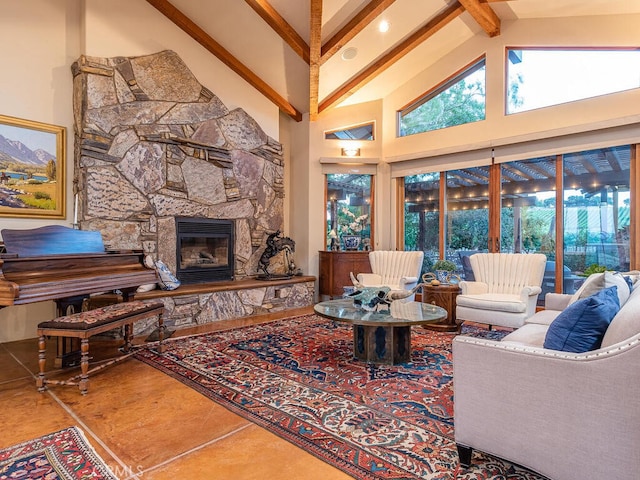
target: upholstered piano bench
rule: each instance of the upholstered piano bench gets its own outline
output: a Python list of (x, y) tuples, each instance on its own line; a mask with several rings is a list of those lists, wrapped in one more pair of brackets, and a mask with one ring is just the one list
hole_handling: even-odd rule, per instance
[[(39, 339), (39, 373), (35, 383), (40, 393), (45, 390), (47, 384), (68, 385), (77, 385), (83, 395), (88, 392), (89, 374), (126, 358), (132, 354), (131, 349), (132, 327), (134, 322), (157, 316), (159, 337), (157, 351), (164, 353), (163, 338), (164, 329), (163, 320), (164, 305), (160, 302), (146, 303), (139, 301), (133, 301), (120, 303), (70, 315), (59, 317), (50, 321), (40, 323), (37, 330)], [(45, 374), (46, 352), (46, 336), (54, 336), (79, 338), (81, 342), (81, 374), (66, 380), (47, 380)], [(124, 325), (124, 355), (89, 370), (89, 337), (117, 328)]]

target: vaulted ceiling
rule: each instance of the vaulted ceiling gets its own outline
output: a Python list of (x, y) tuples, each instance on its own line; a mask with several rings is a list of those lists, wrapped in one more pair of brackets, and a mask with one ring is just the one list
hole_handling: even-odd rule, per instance
[[(502, 22), (528, 18), (561, 17), (640, 13), (640, 0), (243, 0), (146, 0), (152, 5), (290, 116), (299, 121), (307, 111), (313, 121), (321, 112), (341, 104), (366, 102), (383, 97), (475, 35), (500, 36)], [(377, 27), (382, 20), (389, 22), (389, 30), (382, 34)]]

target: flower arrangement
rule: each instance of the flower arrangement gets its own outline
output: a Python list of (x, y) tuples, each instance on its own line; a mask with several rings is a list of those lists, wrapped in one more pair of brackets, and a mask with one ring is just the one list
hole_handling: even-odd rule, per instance
[(349, 223), (339, 226), (340, 231), (342, 235), (359, 235), (364, 230), (368, 216), (367, 214), (363, 215), (357, 216), (346, 207), (341, 208), (341, 213), (349, 219)]

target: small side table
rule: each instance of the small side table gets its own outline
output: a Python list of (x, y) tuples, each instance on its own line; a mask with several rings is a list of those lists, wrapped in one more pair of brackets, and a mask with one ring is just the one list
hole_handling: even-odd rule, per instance
[(442, 322), (425, 325), (422, 328), (439, 331), (454, 332), (460, 332), (462, 326), (456, 322), (456, 297), (462, 292), (458, 285), (442, 284), (437, 286), (427, 285), (422, 288), (422, 302), (434, 304), (443, 308), (447, 311), (447, 316)]

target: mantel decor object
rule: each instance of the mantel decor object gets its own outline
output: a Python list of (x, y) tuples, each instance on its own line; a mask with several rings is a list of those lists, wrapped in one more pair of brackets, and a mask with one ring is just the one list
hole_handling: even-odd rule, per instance
[[(259, 280), (269, 280), (286, 278), (291, 278), (295, 270), (295, 266), (289, 258), (290, 254), (295, 251), (295, 243), (290, 237), (281, 237), (281, 231), (279, 230), (268, 235), (265, 249), (259, 260), (259, 268), (263, 273), (255, 277)], [(287, 273), (283, 274), (274, 274), (269, 271), (270, 259), (284, 250), (287, 261)]]

